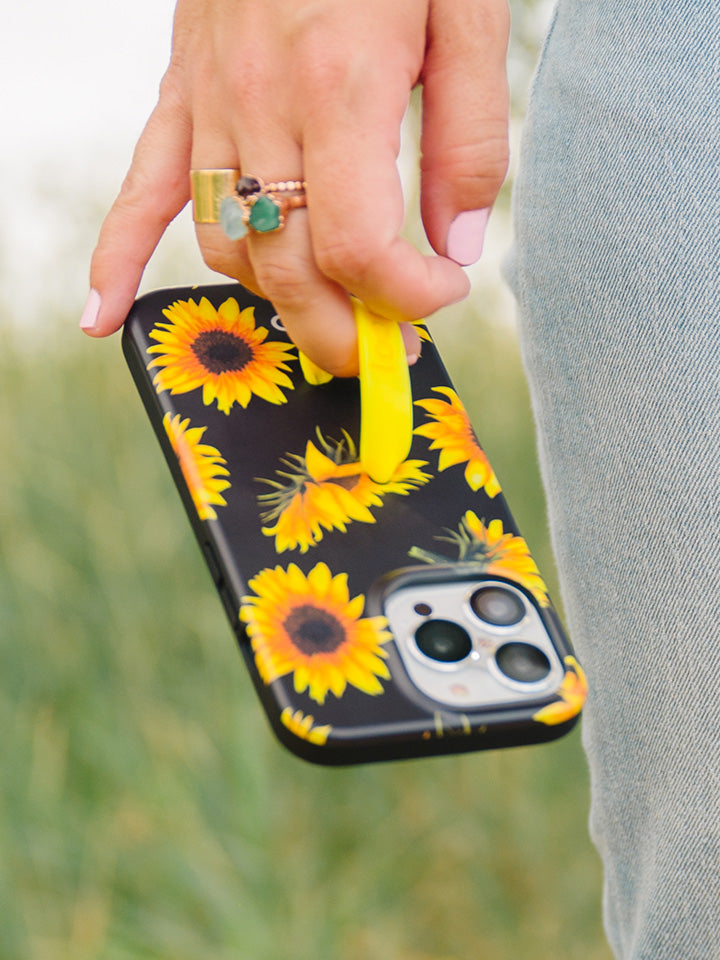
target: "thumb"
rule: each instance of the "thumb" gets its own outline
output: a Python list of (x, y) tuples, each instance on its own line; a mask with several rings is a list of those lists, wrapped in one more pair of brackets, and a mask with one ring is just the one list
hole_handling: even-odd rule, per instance
[(509, 13), (506, 0), (435, 0), (430, 6), (428, 26), (428, 45), (422, 77), (423, 89), (422, 173), (421, 202), (423, 220), (429, 240), (436, 252), (466, 266), (480, 258), (485, 227), (490, 210), (505, 177), (508, 160), (508, 94), (505, 63), (509, 29)]
[(183, 208), (190, 196), (189, 173), (191, 145), (191, 125), (186, 112), (176, 97), (167, 94), (167, 84), (136, 146), (131, 166), (119, 194), (103, 222), (97, 246), (92, 257), (90, 276), (91, 291), (80, 322), (81, 328), (90, 336), (101, 337), (113, 333), (122, 325), (132, 305), (145, 267), (168, 224)]

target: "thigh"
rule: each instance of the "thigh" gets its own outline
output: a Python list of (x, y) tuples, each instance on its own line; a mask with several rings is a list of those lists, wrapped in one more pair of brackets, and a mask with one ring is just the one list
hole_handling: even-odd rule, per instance
[(523, 351), (537, 420), (539, 449), (568, 626), (592, 682), (583, 730), (592, 776), (591, 830), (605, 862), (606, 926), (617, 957), (650, 960), (698, 960), (720, 955), (720, 695), (720, 519), (720, 14), (707, 4), (684, 2), (559, 2), (533, 90), (515, 193), (516, 244), (507, 269), (518, 300)]

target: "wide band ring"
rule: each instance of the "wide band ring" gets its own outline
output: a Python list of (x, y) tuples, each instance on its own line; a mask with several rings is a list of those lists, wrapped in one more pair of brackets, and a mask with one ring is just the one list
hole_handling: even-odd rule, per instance
[(219, 212), (221, 203), (224, 198), (233, 194), (241, 173), (240, 169), (228, 168), (224, 169), (202, 169), (190, 171), (193, 218), (196, 223), (219, 223)]
[(241, 176), (239, 170), (232, 168), (191, 171), (191, 191), (193, 206), (193, 217), (196, 223), (219, 223), (230, 240), (240, 239), (250, 230), (259, 233), (275, 232), (285, 225), (287, 215), (291, 210), (306, 206), (305, 180), (263, 181), (260, 177)]

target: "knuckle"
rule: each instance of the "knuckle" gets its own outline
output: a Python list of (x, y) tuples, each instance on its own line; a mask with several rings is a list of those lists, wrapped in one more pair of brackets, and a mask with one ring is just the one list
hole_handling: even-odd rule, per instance
[(481, 140), (446, 146), (444, 150), (423, 157), (422, 166), (423, 173), (429, 173), (453, 185), (455, 191), (467, 195), (481, 197), (497, 193), (506, 177), (509, 160), (509, 150), (506, 130), (503, 126), (502, 130), (485, 137)]
[(337, 282), (348, 284), (363, 283), (372, 272), (377, 256), (376, 250), (368, 243), (366, 238), (359, 239), (350, 232), (343, 232), (342, 236), (337, 236), (316, 242), (315, 249), (315, 257), (320, 271)]
[(506, 44), (510, 32), (511, 24), (511, 11), (507, 0), (495, 0), (487, 5), (478, 13), (482, 18), (482, 25), (485, 31), (484, 35), (493, 40), (498, 39)]
[(302, 88), (304, 97), (312, 101), (323, 100), (344, 90), (348, 84), (348, 70), (347, 63), (340, 61), (326, 53), (315, 56), (309, 55), (304, 58), (301, 74), (302, 78)]
[(222, 83), (235, 104), (241, 105), (244, 115), (263, 115), (268, 105), (268, 92), (273, 86), (273, 77), (267, 59), (255, 45), (243, 45), (242, 49), (226, 60), (223, 67), (224, 73)]
[(189, 178), (185, 169), (177, 166), (149, 164), (134, 160), (123, 179), (114, 207), (119, 215), (131, 220), (139, 218), (144, 222), (159, 221), (169, 222), (175, 215), (189, 196)]
[(346, 90), (363, 57), (362, 51), (356, 51), (353, 58), (347, 56), (345, 45), (331, 41), (338, 29), (331, 21), (307, 13), (298, 18), (293, 26), (290, 45), (302, 96), (312, 101), (323, 101)]
[(165, 183), (164, 190), (159, 191), (156, 183), (142, 170), (133, 165), (127, 173), (121, 186), (115, 206), (115, 211), (119, 219), (130, 224), (140, 222), (148, 224), (165, 223), (174, 215), (174, 201), (181, 188), (181, 184)]
[(312, 278), (306, 262), (300, 257), (288, 251), (280, 255), (257, 257), (253, 258), (253, 267), (258, 283), (270, 299), (289, 308), (305, 306), (311, 297)]
[(122, 182), (118, 197), (118, 201), (128, 213), (142, 209), (146, 209), (149, 199), (152, 194), (151, 185), (148, 178), (139, 165), (133, 163), (127, 172)]
[(212, 270), (239, 279), (237, 258), (227, 248), (227, 242), (221, 237), (215, 238), (212, 234), (199, 239), (199, 246), (203, 262)]
[(171, 109), (182, 109), (185, 100), (183, 75), (184, 73), (184, 68), (181, 62), (173, 60), (160, 80), (158, 101), (165, 104)]

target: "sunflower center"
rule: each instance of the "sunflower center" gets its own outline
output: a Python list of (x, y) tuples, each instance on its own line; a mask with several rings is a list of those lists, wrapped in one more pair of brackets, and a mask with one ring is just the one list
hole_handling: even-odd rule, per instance
[(200, 333), (192, 343), (192, 350), (198, 360), (206, 370), (214, 374), (219, 374), (231, 371), (241, 371), (253, 357), (252, 349), (242, 338), (230, 332), (221, 330), (207, 330)]
[(310, 656), (323, 653), (330, 653), (336, 650), (346, 639), (345, 631), (338, 619), (326, 610), (308, 604), (296, 607), (284, 621), (284, 627), (294, 645), (304, 654)]

